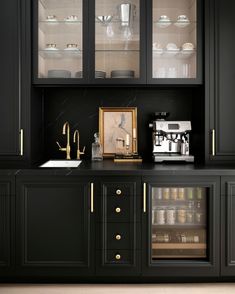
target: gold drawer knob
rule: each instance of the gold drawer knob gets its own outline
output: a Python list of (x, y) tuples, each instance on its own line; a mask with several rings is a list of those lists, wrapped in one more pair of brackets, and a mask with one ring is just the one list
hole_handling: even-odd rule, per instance
[(118, 234), (115, 236), (116, 240), (121, 240), (121, 235)]
[(121, 255), (120, 254), (116, 254), (115, 258), (116, 260), (120, 260), (121, 259)]
[(117, 189), (116, 192), (117, 195), (121, 195), (122, 193), (123, 192), (119, 189)]
[(115, 209), (116, 213), (120, 213), (121, 211), (121, 209), (122, 208), (118, 207)]

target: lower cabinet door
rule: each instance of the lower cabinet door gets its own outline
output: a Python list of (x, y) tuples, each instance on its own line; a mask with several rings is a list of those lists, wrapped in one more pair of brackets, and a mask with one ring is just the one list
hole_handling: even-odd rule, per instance
[(222, 177), (222, 194), (221, 199), (222, 197), (221, 214), (222, 218), (221, 219), (221, 254), (221, 276), (235, 276), (235, 177)]
[(1, 281), (1, 276), (4, 275), (11, 264), (12, 245), (11, 238), (11, 228), (10, 228), (12, 212), (11, 214), (11, 204), (13, 200), (13, 196), (10, 194), (12, 193), (11, 188), (11, 183), (12, 182), (7, 179), (5, 181), (2, 177), (0, 180), (0, 279)]
[(72, 278), (79, 276), (88, 276), (94, 274), (94, 218), (91, 210), (91, 206), (92, 197), (90, 197), (91, 189), (91, 184), (88, 178), (74, 177), (61, 177), (57, 176), (47, 177), (19, 177), (17, 180), (17, 213), (18, 233), (19, 235), (17, 248), (19, 248), (17, 255), (21, 274), (26, 274), (29, 276), (35, 276), (56, 277), (60, 276)]
[(198, 277), (212, 276), (219, 276), (220, 229), (220, 178), (216, 177), (166, 176), (160, 176), (156, 177), (146, 177), (143, 179), (144, 185), (144, 200), (143, 225), (142, 229), (143, 235), (142, 247), (143, 253), (142, 267), (144, 276), (153, 276), (157, 279), (168, 278)]

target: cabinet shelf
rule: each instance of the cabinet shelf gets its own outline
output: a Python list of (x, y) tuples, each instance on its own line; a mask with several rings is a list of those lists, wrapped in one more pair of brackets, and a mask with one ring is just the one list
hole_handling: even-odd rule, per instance
[(207, 255), (206, 254), (202, 254), (200, 255), (152, 255), (152, 258), (155, 259), (186, 259), (184, 258), (191, 259), (189, 258), (196, 259), (203, 259), (207, 257)]
[(189, 51), (184, 50), (176, 51), (172, 51), (164, 49), (162, 50), (153, 50), (153, 58), (160, 59), (170, 59), (168, 58), (177, 59), (186, 59), (190, 58), (194, 56), (196, 52), (196, 50), (187, 50)]
[(196, 30), (197, 26), (197, 22), (195, 21), (190, 21), (186, 26), (182, 27), (177, 26), (177, 21), (171, 21), (169, 26), (165, 27), (161, 27), (162, 23), (158, 21), (154, 21), (153, 23), (154, 25), (153, 30), (159, 34), (170, 34), (175, 33), (180, 34), (178, 33), (186, 34), (191, 32), (195, 30)]
[(79, 30), (83, 29), (82, 28), (82, 21), (71, 21), (59, 20), (57, 21), (39, 21), (39, 29), (44, 33), (48, 35), (50, 34), (54, 34), (63, 35), (68, 33), (70, 34), (74, 34), (78, 35)]
[(152, 249), (174, 249), (172, 250), (179, 249), (197, 249), (202, 250), (200, 249), (205, 249), (207, 248), (207, 244), (205, 243), (153, 243), (152, 245)]
[(176, 224), (178, 223), (170, 225), (166, 224), (164, 225), (152, 224), (153, 229), (154, 228), (161, 229), (204, 229), (206, 226), (206, 224)]
[(60, 1), (56, 0), (39, 0), (39, 1), (44, 8), (47, 9), (63, 8), (80, 9), (81, 7), (81, 1), (83, 0), (78, 1), (70, 0), (64, 0)]
[(108, 50), (104, 49), (106, 50), (95, 50), (95, 52), (103, 52), (101, 53), (106, 52), (119, 52), (123, 53), (134, 52), (140, 52), (140, 50), (130, 49), (127, 50), (123, 49), (117, 49), (111, 50), (113, 49), (106, 49)]
[(82, 52), (81, 50), (75, 51), (58, 50), (54, 51), (40, 50), (39, 53), (42, 58), (47, 59), (67, 59), (65, 58), (74, 59), (81, 58), (82, 56)]

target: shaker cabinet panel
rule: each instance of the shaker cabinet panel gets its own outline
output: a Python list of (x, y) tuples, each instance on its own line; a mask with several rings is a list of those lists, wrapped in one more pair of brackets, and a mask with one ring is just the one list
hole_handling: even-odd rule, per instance
[(17, 246), (18, 250), (18, 261), (22, 268), (30, 267), (36, 270), (31, 273), (36, 273), (37, 268), (41, 268), (41, 274), (45, 272), (46, 268), (56, 267), (57, 271), (53, 274), (63, 274), (58, 269), (69, 268), (73, 268), (74, 274), (88, 275), (93, 272), (94, 267), (93, 260), (94, 243), (93, 220), (91, 211), (90, 194), (90, 187), (89, 180), (71, 179), (67, 179), (58, 177), (42, 178), (39, 180), (33, 177), (29, 179), (18, 179), (17, 184), (17, 203), (18, 225), (18, 232), (20, 232), (20, 239)]
[(231, 160), (235, 161), (235, 137), (233, 137), (235, 120), (234, 114), (235, 102), (234, 98), (235, 88), (234, 82), (235, 72), (234, 50), (235, 42), (234, 38), (230, 37), (235, 34), (235, 20), (234, 18), (235, 2), (231, 1), (214, 0), (210, 2), (210, 12), (215, 10), (215, 14), (210, 14), (210, 26), (207, 33), (207, 47), (210, 51), (207, 53), (209, 57), (207, 69), (208, 75), (206, 79), (207, 89), (210, 101), (210, 117), (208, 114), (210, 129), (207, 134), (207, 138), (210, 138), (208, 146), (208, 152), (210, 160), (218, 160), (222, 161)]
[(11, 233), (10, 232), (10, 225), (11, 211), (10, 206), (11, 200), (10, 202), (11, 196), (11, 183), (9, 182), (0, 180), (0, 274), (1, 272), (1, 268), (4, 268), (10, 265), (11, 246), (10, 237)]
[(1, 103), (0, 112), (0, 135), (1, 139), (0, 146), (0, 156), (17, 156), (20, 152), (19, 148), (20, 114), (20, 61), (20, 15), (20, 0), (1, 1), (1, 18), (0, 33), (2, 37), (2, 44), (0, 48), (1, 61), (0, 82), (1, 93), (0, 98)]
[(221, 260), (222, 264), (221, 265), (221, 276), (235, 276), (235, 212), (234, 214), (235, 208), (235, 195), (234, 191), (235, 187), (235, 177), (222, 177), (222, 189), (221, 208), (222, 212), (221, 213), (222, 217), (221, 224), (221, 241), (222, 247), (221, 254), (222, 252)]

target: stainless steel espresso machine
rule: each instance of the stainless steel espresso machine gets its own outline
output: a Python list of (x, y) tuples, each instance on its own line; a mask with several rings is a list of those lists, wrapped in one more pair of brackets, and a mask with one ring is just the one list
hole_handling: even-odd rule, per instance
[(153, 150), (153, 158), (155, 162), (174, 161), (194, 162), (194, 156), (189, 154), (189, 132), (192, 130), (190, 121), (166, 121), (166, 119), (170, 114), (166, 112), (155, 112), (155, 120), (149, 124), (149, 127), (152, 128)]

